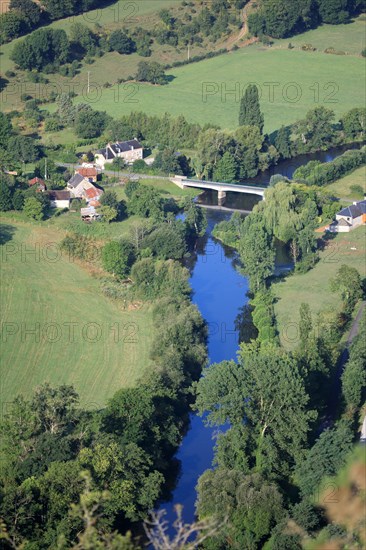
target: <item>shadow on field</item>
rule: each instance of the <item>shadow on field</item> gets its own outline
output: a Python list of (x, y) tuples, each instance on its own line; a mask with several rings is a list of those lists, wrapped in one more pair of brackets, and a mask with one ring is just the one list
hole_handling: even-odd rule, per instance
[(3, 245), (10, 241), (13, 237), (14, 232), (15, 234), (16, 228), (10, 225), (4, 224), (0, 224), (0, 245)]

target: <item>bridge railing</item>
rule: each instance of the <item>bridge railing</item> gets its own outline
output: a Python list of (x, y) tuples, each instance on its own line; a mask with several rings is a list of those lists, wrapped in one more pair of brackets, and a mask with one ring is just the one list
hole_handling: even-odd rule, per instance
[(208, 180), (203, 180), (187, 178), (188, 179), (182, 179), (182, 183), (204, 184), (208, 185), (213, 184), (219, 186), (226, 187), (229, 185), (241, 187), (253, 188), (261, 190), (264, 190), (268, 187), (264, 187), (256, 184), (248, 183), (225, 183)]

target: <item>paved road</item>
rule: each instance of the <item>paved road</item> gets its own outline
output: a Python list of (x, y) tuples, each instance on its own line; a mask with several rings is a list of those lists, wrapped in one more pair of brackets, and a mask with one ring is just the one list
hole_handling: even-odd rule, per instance
[[(169, 180), (169, 176), (160, 176), (149, 174), (138, 173), (134, 173), (132, 169), (129, 171), (107, 171), (100, 172), (109, 176), (124, 177), (128, 177), (135, 176), (146, 179), (164, 179)], [(80, 165), (76, 163), (64, 163), (56, 162), (55, 164), (58, 166), (67, 168), (73, 171), (78, 167), (80, 167)]]

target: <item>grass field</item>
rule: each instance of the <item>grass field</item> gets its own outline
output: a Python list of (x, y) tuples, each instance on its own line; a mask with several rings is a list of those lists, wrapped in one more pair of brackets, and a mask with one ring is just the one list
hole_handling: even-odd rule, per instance
[(291, 274), (283, 281), (273, 284), (272, 289), (278, 301), (275, 305), (275, 310), (281, 341), (285, 347), (290, 348), (297, 344), (297, 329), (299, 318), (299, 310), (301, 303), (308, 303), (315, 321), (315, 315), (320, 311), (332, 308), (340, 309), (340, 299), (338, 293), (332, 293), (330, 289), (330, 281), (343, 263), (356, 268), (362, 277), (366, 277), (366, 227), (362, 226), (346, 234), (337, 234), (334, 239), (329, 241), (327, 248), (320, 253), (320, 260), (312, 270), (305, 274)]
[[(261, 104), (265, 119), (265, 131), (272, 131), (284, 124), (289, 124), (303, 117), (309, 109), (319, 105), (323, 105), (334, 110), (338, 118), (354, 106), (362, 106), (364, 102), (364, 83), (361, 77), (364, 70), (363, 58), (338, 56), (298, 51), (267, 49), (262, 51), (257, 45), (218, 57), (168, 71), (175, 78), (167, 86), (156, 86), (144, 84), (124, 84), (107, 89), (99, 88), (100, 97), (93, 104), (94, 108), (106, 111), (115, 118), (132, 111), (143, 111), (152, 114), (163, 114), (167, 111), (173, 115), (183, 114), (188, 120), (203, 124), (210, 122), (231, 129), (237, 127), (240, 95), (229, 93), (236, 88), (243, 90), (248, 83), (255, 81), (262, 91)], [(270, 85), (274, 86), (273, 98), (270, 95)], [(82, 102), (86, 99), (79, 96), (76, 101)], [(104, 67), (108, 75), (108, 62)], [(297, 95), (299, 100), (292, 101)]]
[(366, 20), (361, 16), (353, 22), (349, 24), (337, 25), (323, 25), (318, 28), (296, 36), (287, 39), (277, 40), (274, 41), (274, 47), (287, 47), (290, 42), (295, 47), (300, 47), (305, 44), (311, 44), (321, 52), (328, 48), (333, 48), (338, 51), (343, 51), (348, 54), (354, 54), (359, 55), (366, 45)]
[(133, 385), (149, 364), (149, 348), (152, 336), (152, 316), (147, 308), (127, 310), (108, 300), (101, 294), (98, 281), (82, 268), (58, 253), (58, 249), (48, 244), (59, 242), (61, 233), (53, 228), (43, 225), (8, 222), (8, 218), (2, 218), (2, 227), (8, 228), (13, 235), (11, 240), (2, 246), (1, 286), (2, 336), (1, 384), (0, 397), (1, 403), (10, 401), (20, 392), (29, 395), (35, 386), (46, 381), (56, 385), (64, 383), (73, 384), (80, 393), (83, 404), (91, 407), (103, 404), (118, 388)]
[(366, 191), (366, 166), (364, 166), (359, 168), (350, 174), (340, 179), (333, 183), (326, 186), (325, 189), (341, 199), (348, 199), (359, 200), (363, 198), (363, 194), (355, 193), (351, 188), (352, 186), (357, 185), (363, 188), (365, 195)]

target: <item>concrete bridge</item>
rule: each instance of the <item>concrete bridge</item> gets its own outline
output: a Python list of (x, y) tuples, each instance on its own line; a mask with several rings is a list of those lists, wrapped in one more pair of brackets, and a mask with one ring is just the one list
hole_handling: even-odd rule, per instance
[(207, 189), (218, 191), (218, 203), (221, 207), (224, 204), (227, 192), (235, 192), (247, 194), (255, 194), (261, 196), (264, 200), (264, 193), (266, 188), (247, 185), (224, 183), (201, 180), (195, 180), (189, 179), (185, 176), (178, 176), (176, 175), (170, 180), (182, 189), (189, 187), (206, 190)]

